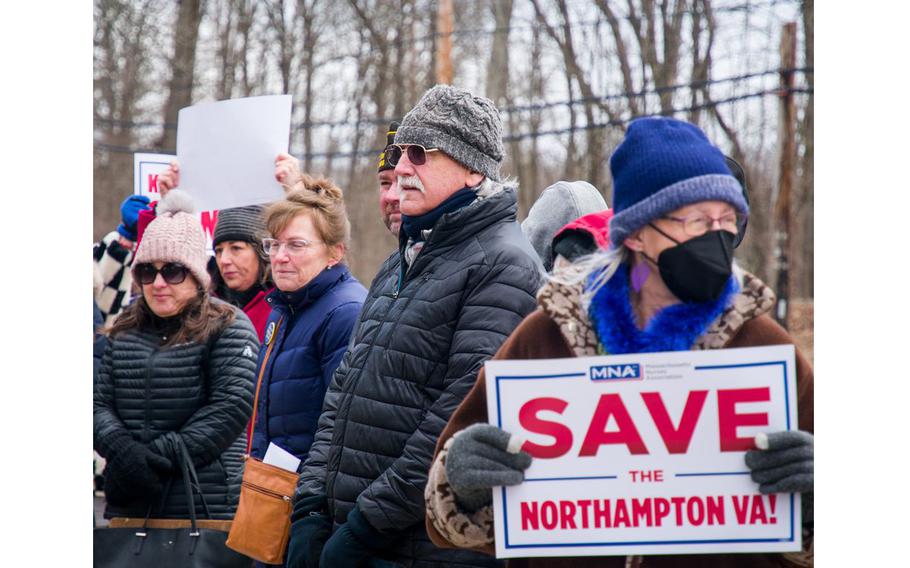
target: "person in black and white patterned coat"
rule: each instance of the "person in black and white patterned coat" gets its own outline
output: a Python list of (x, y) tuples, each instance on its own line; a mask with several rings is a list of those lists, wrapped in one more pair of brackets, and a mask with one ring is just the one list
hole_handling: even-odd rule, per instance
[(93, 250), (94, 265), (101, 277), (102, 285), (95, 293), (95, 300), (107, 324), (111, 323), (116, 315), (130, 302), (132, 283), (130, 268), (133, 259), (135, 243), (137, 239), (137, 227), (139, 212), (148, 206), (149, 200), (146, 196), (131, 195), (121, 203), (121, 223), (116, 230), (110, 232), (94, 245)]

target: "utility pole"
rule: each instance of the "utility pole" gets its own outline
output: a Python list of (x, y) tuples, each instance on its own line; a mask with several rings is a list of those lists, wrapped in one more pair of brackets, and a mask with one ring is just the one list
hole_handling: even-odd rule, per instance
[(794, 177), (795, 153), (795, 104), (793, 93), (796, 62), (796, 22), (791, 22), (784, 25), (781, 38), (780, 55), (780, 78), (779, 145), (780, 149), (778, 190), (775, 215), (777, 270), (777, 302), (775, 315), (778, 322), (786, 328), (790, 302), (789, 257), (791, 222), (791, 200)]
[(438, 0), (437, 23), (437, 28), (436, 79), (437, 84), (451, 84), (453, 79), (453, 68), (451, 58), (453, 23), (453, 7), (452, 0)]

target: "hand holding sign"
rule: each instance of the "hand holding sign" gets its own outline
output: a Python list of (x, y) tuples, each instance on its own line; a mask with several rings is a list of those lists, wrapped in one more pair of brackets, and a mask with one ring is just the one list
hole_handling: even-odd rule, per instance
[(519, 450), (522, 442), (516, 437), (495, 426), (488, 424), (475, 424), (456, 434), (450, 449), (446, 463), (446, 474), (460, 504), (473, 511), (490, 503), (492, 499), (491, 488), (495, 486), (510, 486), (520, 484), (524, 479), (524, 470), (530, 466), (532, 458), (528, 453)]
[(759, 489), (762, 494), (781, 493), (805, 493), (813, 491), (814, 481), (814, 437), (810, 433), (802, 431), (783, 431), (770, 434), (760, 434), (756, 436), (756, 446), (760, 449), (748, 451), (745, 456), (746, 465), (750, 468), (752, 480), (759, 484)]
[(164, 199), (169, 191), (178, 187), (180, 178), (179, 167), (179, 163), (175, 160), (171, 161), (166, 171), (158, 175), (157, 184), (158, 190), (160, 194), (160, 198)]
[(282, 152), (277, 157), (275, 161), (275, 178), (286, 190), (290, 189), (301, 179), (302, 175), (299, 168), (299, 164), (298, 160), (286, 152)]

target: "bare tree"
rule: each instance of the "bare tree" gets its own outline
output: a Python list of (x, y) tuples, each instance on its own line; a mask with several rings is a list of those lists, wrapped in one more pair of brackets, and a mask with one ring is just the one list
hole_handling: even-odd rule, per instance
[[(204, 0), (178, 0), (178, 12), (174, 36), (174, 51), (171, 63), (172, 74), (168, 86), (169, 95), (164, 108), (163, 116), (165, 125), (176, 124), (179, 110), (192, 104), (195, 59), (200, 25), (204, 13), (205, 5)], [(176, 146), (176, 129), (165, 128), (156, 146), (165, 150), (173, 151)]]
[(588, 181), (596, 187), (600, 187), (604, 184), (602, 167), (604, 150), (603, 145), (603, 134), (600, 128), (596, 128), (595, 108), (603, 109), (611, 122), (619, 121), (618, 115), (608, 103), (596, 96), (588, 78), (588, 73), (579, 65), (572, 37), (572, 28), (566, 0), (555, 0), (561, 19), (561, 33), (550, 23), (541, 5), (541, 0), (531, 0), (537, 17), (549, 36), (558, 46), (562, 54), (567, 77), (577, 85), (584, 101), (585, 114), (587, 119), (587, 152), (590, 157), (586, 173)]
[(814, 0), (803, 0), (801, 13), (804, 33), (804, 66), (809, 69), (805, 72), (806, 81), (809, 92), (806, 96), (802, 119), (798, 130), (799, 142), (802, 150), (799, 160), (799, 173), (794, 202), (795, 234), (791, 236), (792, 248), (789, 256), (797, 261), (793, 273), (795, 278), (792, 287), (794, 297), (803, 298), (813, 297), (814, 283), (813, 259), (814, 255), (814, 241), (812, 237), (814, 228), (814, 74)]
[[(220, 100), (232, 98), (238, 79), (238, 70), (245, 65), (245, 57), (249, 44), (249, 39), (255, 11), (258, 4), (254, 4), (251, 0), (217, 0), (213, 8), (216, 31), (216, 58), (220, 73), (216, 89), (215, 96)], [(245, 77), (241, 77), (241, 85), (249, 85), (249, 80)]]
[[(384, 144), (387, 119), (401, 118), (435, 82), (437, 30), (435, 0), (345, 0), (339, 3), (310, 0), (95, 0), (95, 175), (96, 235), (116, 222), (118, 202), (130, 191), (132, 152), (144, 147), (173, 150), (177, 110), (206, 96), (221, 99), (284, 91), (294, 97), (292, 148), (306, 171), (334, 176), (345, 190), (354, 231), (352, 248), (358, 277), (368, 279), (395, 243), (377, 220), (375, 154)], [(753, 212), (746, 241), (736, 254), (747, 266), (766, 280), (770, 275), (770, 213), (776, 179), (772, 141), (776, 139), (776, 106), (760, 82), (720, 79), (715, 61), (747, 73), (773, 68), (778, 57), (773, 38), (778, 32), (773, 3), (715, 4), (708, 0), (461, 0), (453, 3), (452, 59), (454, 84), (487, 94), (501, 110), (508, 149), (503, 171), (520, 179), (519, 212), (524, 215), (544, 187), (561, 177), (589, 180), (609, 197), (612, 192), (606, 162), (630, 118), (657, 112), (684, 118), (703, 127), (715, 143), (745, 166)], [(812, 295), (813, 117), (812, 94), (797, 95), (799, 127), (792, 247), (794, 295)], [(813, 0), (800, 1), (805, 67), (813, 66)], [(800, 87), (814, 87), (810, 72)]]
[(95, 4), (94, 62), (94, 113), (96, 143), (93, 173), (93, 191), (95, 215), (94, 239), (98, 239), (119, 222), (119, 202), (131, 192), (132, 170), (132, 155), (126, 151), (137, 139), (136, 120), (141, 99), (148, 92), (152, 82), (150, 62), (153, 46), (150, 37), (157, 36), (156, 19), (159, 13), (151, 0), (138, 3), (115, 0), (98, 0)]

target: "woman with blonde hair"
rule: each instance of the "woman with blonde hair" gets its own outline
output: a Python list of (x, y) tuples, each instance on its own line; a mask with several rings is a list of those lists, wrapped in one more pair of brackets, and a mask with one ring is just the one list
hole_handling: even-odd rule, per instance
[(349, 270), (344, 260), (350, 237), (350, 227), (341, 190), (330, 181), (303, 176), (287, 193), (285, 198), (270, 205), (264, 212), (267, 230), (271, 236), (263, 240), (263, 249), (268, 256), (276, 289), (265, 298), (273, 310), (267, 323), (260, 364), (250, 455), (262, 459), (270, 442), (274, 443), (302, 460), (306, 459), (315, 434), (325, 392), (346, 348), (367, 292)]

